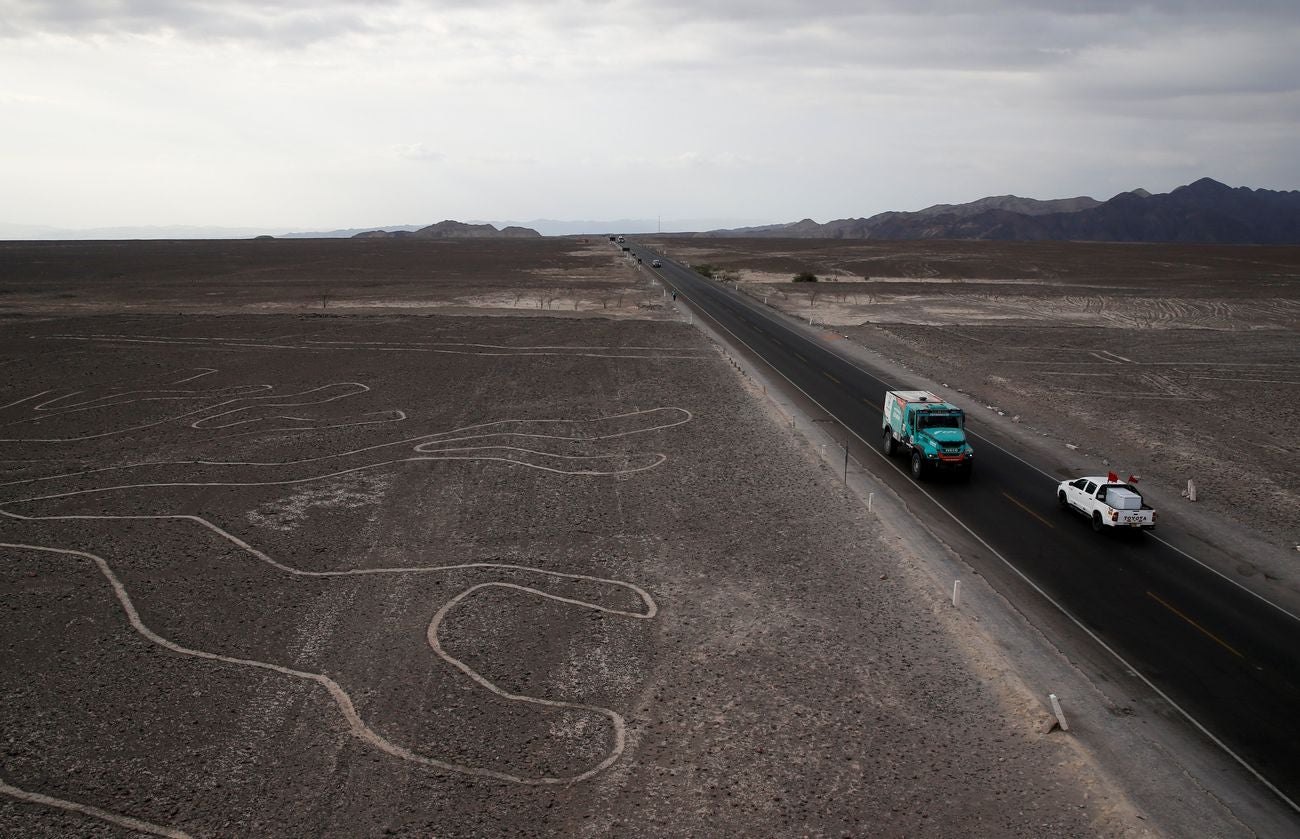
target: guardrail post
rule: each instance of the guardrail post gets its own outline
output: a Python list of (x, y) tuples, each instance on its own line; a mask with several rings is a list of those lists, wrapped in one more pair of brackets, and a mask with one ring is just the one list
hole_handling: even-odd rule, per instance
[(1060, 728), (1064, 731), (1069, 730), (1060, 702), (1056, 694), (1052, 693), (1049, 698), (1053, 711)]

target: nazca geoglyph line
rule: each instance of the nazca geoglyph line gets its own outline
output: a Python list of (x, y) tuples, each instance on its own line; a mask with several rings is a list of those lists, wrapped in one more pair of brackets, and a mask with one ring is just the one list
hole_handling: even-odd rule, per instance
[[(243, 394), (274, 389), (272, 384), (252, 385), (206, 391), (131, 391), (112, 393), (75, 402), (66, 401), (84, 392), (76, 391), (51, 398), (30, 407), (31, 411), (47, 413), (9, 422), (3, 425), (18, 425), (37, 422), (52, 416), (150, 401), (217, 398), (222, 401), (161, 419), (98, 433), (66, 437), (42, 438), (0, 438), (0, 443), (62, 443), (92, 440), (156, 427), (184, 420), (191, 420), (187, 426), (196, 429), (219, 429), (271, 419), (291, 421), (301, 423), (288, 429), (265, 429), (270, 430), (297, 430), (383, 424), (405, 420), (407, 415), (401, 411), (385, 412), (391, 416), (376, 420), (363, 420), (331, 425), (314, 424), (315, 420), (283, 414), (236, 420), (228, 419), (221, 424), (213, 421), (261, 408), (276, 409), (321, 405), (370, 391), (370, 386), (357, 382), (337, 382), (289, 394), (253, 396)], [(51, 393), (47, 391), (1, 406), (0, 411)], [(299, 401), (286, 401), (308, 396), (315, 397)], [(243, 391), (228, 399), (232, 391)]]
[[(548, 785), (580, 782), (598, 774), (618, 760), (625, 748), (626, 726), (622, 715), (609, 708), (515, 694), (503, 689), (442, 648), (438, 629), (457, 604), (487, 588), (507, 589), (571, 606), (634, 619), (652, 619), (658, 607), (648, 592), (629, 582), (513, 564), (483, 563), (383, 568), (358, 568), (318, 571), (296, 568), (275, 559), (203, 517), (187, 515), (146, 515), (118, 516), (90, 514), (31, 516), (0, 509), (0, 517), (23, 521), (130, 520), (180, 520), (195, 523), (279, 571), (299, 577), (352, 577), (372, 575), (413, 575), (476, 569), (603, 584), (635, 593), (644, 610), (632, 611), (567, 597), (511, 582), (493, 581), (469, 586), (443, 604), (428, 625), (425, 638), (435, 655), (485, 689), (509, 701), (590, 713), (609, 720), (613, 743), (605, 757), (595, 765), (573, 775), (529, 777), (495, 769), (468, 766), (417, 754), (374, 731), (359, 715), (349, 694), (330, 677), (275, 664), (182, 646), (151, 631), (141, 618), (123, 584), (103, 557), (88, 552), (16, 542), (0, 542), (0, 548), (41, 552), (90, 560), (108, 582), (134, 630), (152, 642), (174, 653), (221, 663), (268, 670), (315, 683), (327, 692), (355, 737), (394, 757), (425, 767), (525, 785)], [(508, 455), (476, 453), (485, 451), (525, 453), (571, 461), (605, 459), (610, 455), (566, 455), (508, 446), (450, 446), (474, 440), (512, 436), (579, 443), (617, 438), (674, 427), (692, 420), (691, 412), (678, 408), (658, 408), (590, 420), (506, 420), (477, 424), (407, 440), (318, 457), (280, 463), (221, 463), (232, 466), (282, 466), (347, 456), (401, 443), (417, 442), (413, 450), (425, 453), (418, 457), (393, 460), (304, 478), (259, 482), (147, 483), (71, 491), (3, 502), (0, 506), (93, 494), (167, 486), (257, 486), (305, 483), (386, 465), (419, 460), (493, 460), (559, 474), (595, 476), (618, 476), (655, 468), (667, 458), (661, 454), (639, 466), (608, 470), (559, 468), (531, 462)], [(74, 802), (31, 792), (0, 782), (0, 793), (31, 802), (74, 811), (157, 835), (184, 837), (184, 833)], [(485, 431), (503, 426), (567, 424), (571, 426), (647, 417), (656, 421), (643, 427), (586, 436), (573, 436), (510, 431)], [(91, 473), (83, 472), (51, 477), (73, 477)]]
[(171, 828), (162, 826), (81, 803), (29, 791), (8, 784), (0, 777), (0, 793), (28, 803), (52, 807), (88, 816), (144, 834), (166, 837), (170, 839), (191, 839), (190, 834)]
[[(584, 420), (538, 419), (511, 419), (475, 424), (319, 456), (280, 461), (224, 461), (220, 460), (150, 461), (17, 480), (0, 484), (1, 487), (76, 478), (95, 474), (160, 466), (190, 466), (283, 467), (335, 460), (388, 448), (414, 444), (412, 450), (424, 454), (444, 452), (443, 457), (411, 457), (374, 462), (360, 467), (313, 476), (300, 481), (318, 480), (393, 464), (423, 460), (465, 459), (478, 460), (493, 459), (566, 474), (601, 476), (632, 473), (656, 467), (666, 459), (662, 454), (654, 455), (653, 461), (638, 467), (612, 471), (557, 469), (508, 457), (494, 457), (486, 452), (496, 451), (531, 454), (563, 461), (595, 461), (617, 457), (613, 455), (565, 455), (506, 445), (454, 446), (449, 444), (505, 438), (582, 443), (617, 439), (652, 431), (666, 430), (691, 421), (694, 415), (684, 408), (662, 407)], [(589, 435), (542, 434), (527, 430), (490, 430), (516, 427), (583, 426), (637, 418), (652, 419), (652, 424), (623, 431)], [(0, 505), (31, 501), (44, 500), (47, 496), (7, 500)], [(145, 486), (132, 484), (91, 490), (99, 492)], [(182, 483), (168, 486), (208, 486), (214, 484)], [(254, 482), (228, 485), (254, 486), (267, 484)]]
[[(273, 339), (225, 337), (221, 338), (201, 338), (113, 334), (79, 335), (61, 334), (48, 336), (50, 340), (158, 344), (178, 346), (327, 351), (336, 350), (391, 352), (416, 352), (461, 355), (502, 356), (552, 356), (660, 360), (695, 360), (709, 358), (703, 349), (686, 347), (606, 346), (517, 346), (459, 342), (401, 342), (304, 340), (300, 343), (272, 343)], [(652, 354), (668, 352), (673, 355)]]

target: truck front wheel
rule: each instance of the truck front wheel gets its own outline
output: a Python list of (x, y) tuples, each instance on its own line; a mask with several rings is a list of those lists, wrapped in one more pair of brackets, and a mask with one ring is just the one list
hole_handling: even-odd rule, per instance
[(883, 433), (882, 450), (886, 457), (893, 457), (895, 453), (895, 441), (890, 430), (886, 428)]
[(1092, 525), (1092, 529), (1097, 532), (1101, 532), (1104, 528), (1103, 520), (1100, 512), (1093, 510), (1091, 521)]
[(914, 479), (921, 480), (923, 476), (925, 465), (924, 460), (920, 452), (914, 451), (911, 460), (911, 474)]

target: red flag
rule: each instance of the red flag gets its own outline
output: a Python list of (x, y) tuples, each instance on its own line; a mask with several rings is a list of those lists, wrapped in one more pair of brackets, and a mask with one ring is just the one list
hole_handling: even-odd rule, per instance
[(1112, 471), (1113, 472), (1108, 472), (1107, 481), (1113, 483), (1118, 482), (1118, 475)]
[(1129, 483), (1137, 483), (1139, 480), (1139, 476), (1135, 475), (1129, 475), (1127, 481)]

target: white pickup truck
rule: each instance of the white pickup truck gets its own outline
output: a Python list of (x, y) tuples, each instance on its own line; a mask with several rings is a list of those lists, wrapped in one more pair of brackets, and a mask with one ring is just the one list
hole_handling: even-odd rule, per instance
[(1090, 519), (1093, 530), (1100, 532), (1106, 527), (1149, 530), (1155, 528), (1155, 511), (1144, 502), (1139, 492), (1129, 483), (1120, 482), (1113, 475), (1105, 477), (1083, 477), (1063, 481), (1058, 485), (1057, 496), (1059, 505), (1064, 509), (1073, 509)]

